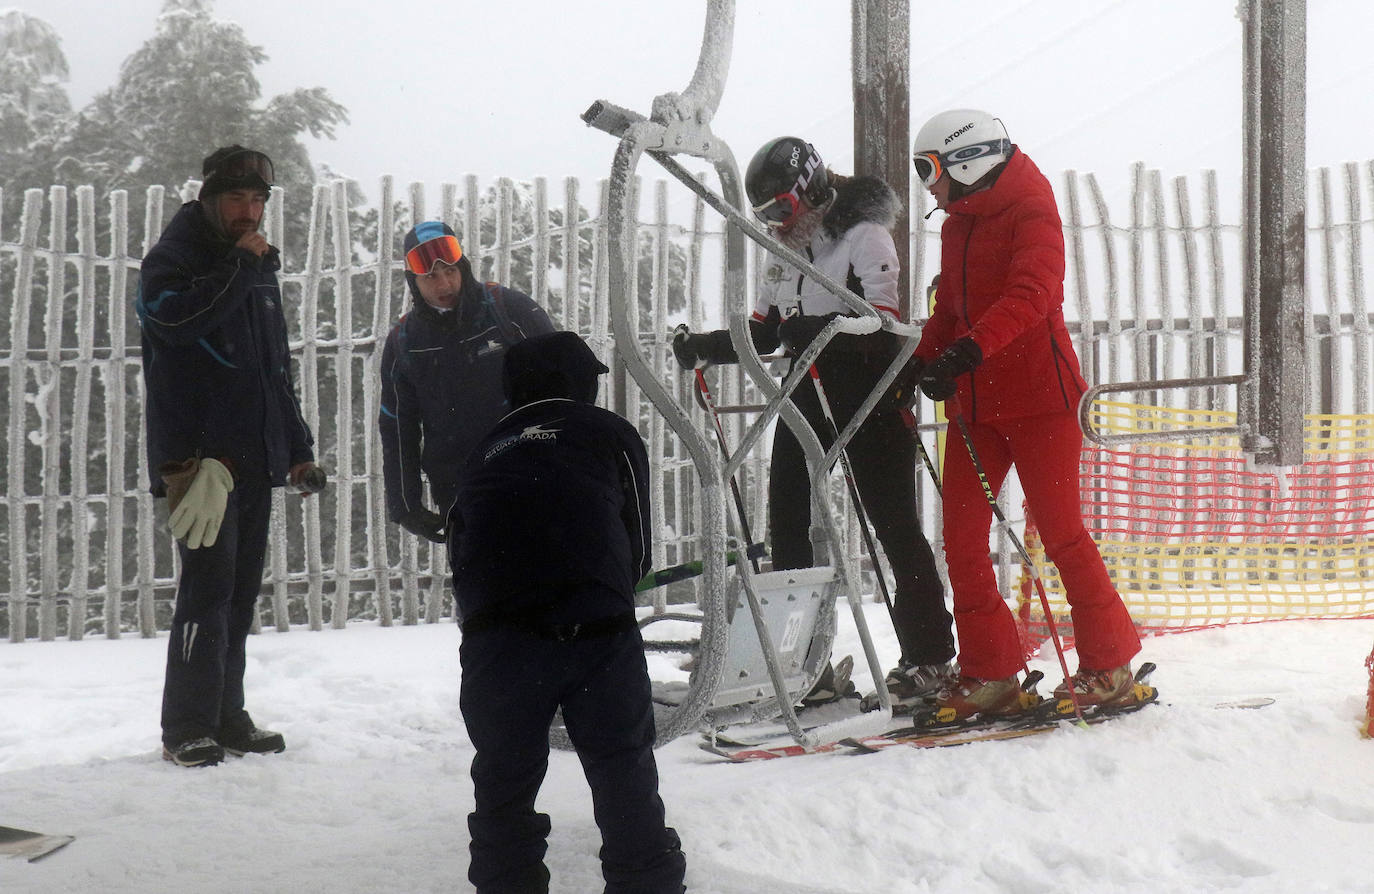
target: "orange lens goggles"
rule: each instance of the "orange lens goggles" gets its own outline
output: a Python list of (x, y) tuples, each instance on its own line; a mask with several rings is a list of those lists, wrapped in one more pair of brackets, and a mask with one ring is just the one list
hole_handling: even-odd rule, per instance
[(434, 265), (440, 261), (450, 265), (456, 264), (462, 256), (462, 250), (456, 236), (444, 235), (418, 244), (406, 254), (406, 268), (415, 275), (426, 275), (432, 272)]
[(913, 161), (916, 173), (925, 188), (929, 189), (938, 181), (944, 170), (940, 156), (933, 152), (914, 154)]

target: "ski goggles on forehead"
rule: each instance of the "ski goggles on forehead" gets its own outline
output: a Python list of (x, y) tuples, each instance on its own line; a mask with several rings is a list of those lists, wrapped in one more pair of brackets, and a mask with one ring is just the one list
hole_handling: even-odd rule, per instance
[(212, 178), (221, 179), (230, 183), (272, 187), (275, 181), (273, 164), (265, 154), (252, 150), (245, 150), (227, 157), (214, 169), (205, 176), (207, 181)]
[(443, 235), (418, 244), (406, 254), (406, 268), (415, 275), (426, 275), (432, 272), (434, 265), (441, 261), (449, 265), (455, 265), (462, 256), (462, 249), (456, 237), (451, 235)]
[(795, 216), (799, 209), (800, 203), (795, 189), (789, 192), (780, 194), (757, 206), (752, 206), (753, 214), (770, 226), (779, 226), (784, 224)]

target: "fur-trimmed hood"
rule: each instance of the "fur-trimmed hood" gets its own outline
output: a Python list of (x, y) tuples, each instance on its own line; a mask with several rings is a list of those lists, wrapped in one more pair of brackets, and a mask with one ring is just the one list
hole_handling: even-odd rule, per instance
[(863, 222), (877, 222), (890, 232), (895, 226), (898, 210), (897, 197), (894, 191), (881, 179), (871, 176), (855, 176), (837, 180), (835, 200), (823, 219), (823, 226), (827, 234), (833, 238), (837, 238), (857, 224)]

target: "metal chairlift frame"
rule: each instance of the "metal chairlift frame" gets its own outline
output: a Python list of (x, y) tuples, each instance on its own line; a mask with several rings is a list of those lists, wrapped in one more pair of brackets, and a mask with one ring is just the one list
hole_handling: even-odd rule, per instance
[[(870, 304), (820, 271), (798, 253), (780, 244), (740, 210), (744, 205), (737, 164), (727, 143), (709, 128), (724, 89), (732, 47), (734, 0), (709, 0), (698, 66), (686, 91), (656, 97), (649, 118), (604, 100), (595, 102), (582, 116), (585, 122), (620, 139), (612, 164), (607, 212), (611, 327), (628, 372), (683, 442), (700, 478), (703, 566), (699, 655), (684, 699), (657, 718), (659, 745), (699, 726), (780, 713), (794, 739), (807, 741), (792, 702), (812, 687), (829, 655), (834, 636), (833, 597), (837, 588), (847, 596), (873, 680), (884, 678), (864, 615), (856, 571), (845, 554), (826, 479), (844, 447), (896, 377), (919, 339), (919, 329), (881, 316)], [(834, 319), (795, 361), (792, 372), (780, 386), (764, 366), (749, 337), (745, 311), (729, 312), (729, 331), (742, 367), (768, 401), (733, 454), (724, 459), (638, 350), (637, 307), (632, 299), (635, 274), (633, 180), (640, 156), (646, 153), (725, 218), (725, 307), (743, 307), (747, 296), (746, 237), (788, 262), (838, 297), (857, 316)], [(774, 694), (731, 704), (717, 704), (731, 631), (726, 560), (727, 547), (724, 484), (737, 471), (776, 418), (793, 430), (803, 448), (811, 478), (813, 552), (831, 556), (834, 586), (825, 590), (823, 609), (816, 613), (805, 677), (798, 692), (787, 687), (776, 643), (764, 612), (769, 595), (760, 585), (779, 586), (778, 576), (801, 579), (803, 588), (816, 585), (804, 571), (755, 574), (740, 554), (735, 575), (755, 628)], [(790, 398), (823, 348), (838, 333), (868, 334), (884, 328), (905, 338), (904, 347), (827, 452)], [(711, 162), (720, 181), (720, 193), (710, 190), (672, 157), (681, 154)], [(881, 710), (873, 719), (884, 723), (891, 715), (891, 701), (884, 687), (877, 687)]]

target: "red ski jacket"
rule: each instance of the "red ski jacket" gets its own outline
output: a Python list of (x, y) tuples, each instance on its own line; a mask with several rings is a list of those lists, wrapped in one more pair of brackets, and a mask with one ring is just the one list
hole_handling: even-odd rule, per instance
[(941, 231), (941, 268), (936, 303), (915, 353), (928, 364), (956, 339), (970, 334), (983, 353), (984, 361), (975, 371), (958, 379), (958, 396), (966, 417), (975, 422), (1076, 409), (1086, 385), (1062, 315), (1065, 254), (1061, 222), (1050, 183), (1027, 156), (1016, 148), (993, 187), (951, 203)]

